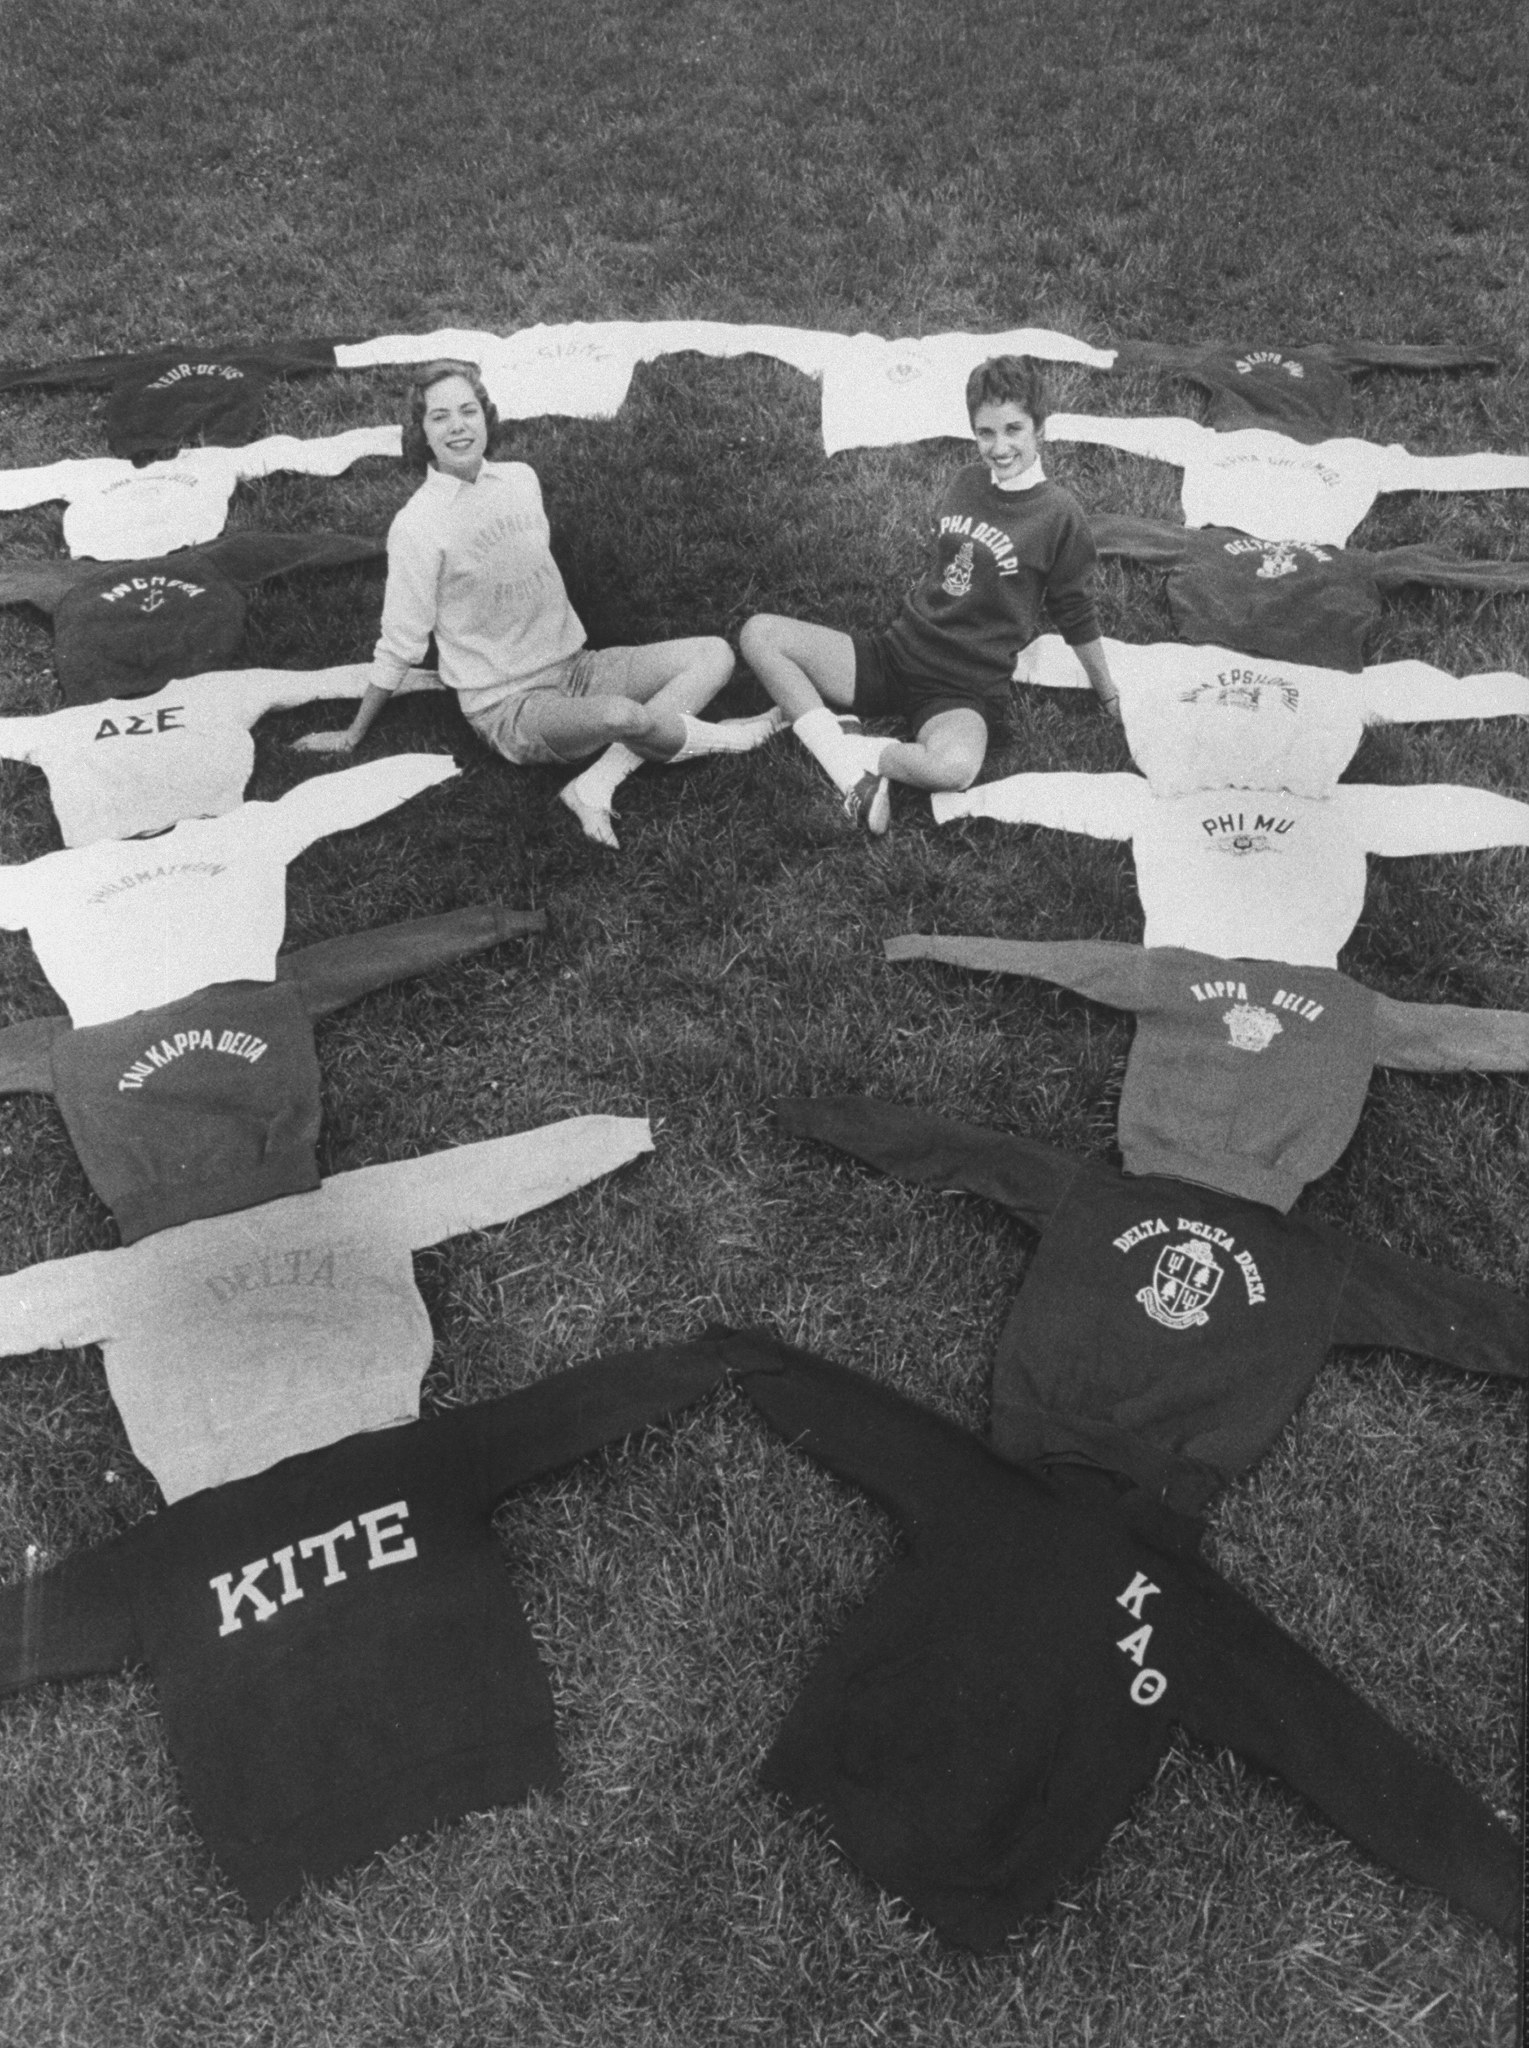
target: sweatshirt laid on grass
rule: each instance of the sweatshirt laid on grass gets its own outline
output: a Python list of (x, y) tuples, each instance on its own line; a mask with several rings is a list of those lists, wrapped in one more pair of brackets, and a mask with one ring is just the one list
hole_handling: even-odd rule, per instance
[(321, 373), (334, 368), (337, 336), (256, 344), (190, 341), (169, 343), (150, 350), (79, 357), (30, 366), (13, 363), (0, 364), (0, 392), (26, 388), (117, 390), (151, 387), (182, 366), (213, 363), (238, 366), (266, 379)]
[(516, 419), (547, 415), (612, 418), (626, 400), (636, 366), (669, 354), (689, 351), (727, 360), (752, 353), (767, 356), (818, 377), (849, 339), (840, 333), (759, 323), (731, 323), (701, 320), (542, 322), (507, 334), (445, 327), (420, 336), (390, 335), (336, 348), (336, 361), (343, 369), (447, 359), (474, 362), (501, 418)]
[(319, 1187), (320, 1083), (312, 1022), (372, 991), (546, 926), (544, 913), (486, 905), (374, 929), (278, 956), (275, 981), (221, 983), (158, 1010), (140, 1011), (111, 1024), (73, 1030), (62, 1017), (41, 1018), (0, 1031), (0, 1093), (35, 1092), (53, 1095), (90, 1184), (115, 1215), (124, 1245), (169, 1227)]
[(989, 817), (1130, 842), (1145, 919), (1143, 943), (1149, 947), (1175, 947), (1232, 958), (1254, 958), (1333, 968), (1363, 909), (1367, 854), (1397, 857), (1529, 844), (1529, 805), (1482, 789), (1447, 784), (1402, 786), (1341, 784), (1325, 799), (1232, 790), (1158, 798), (1140, 775), (1064, 773), (1021, 774), (961, 792), (935, 793), (931, 808), (938, 823), (961, 817)]
[(535, 471), (524, 463), (484, 462), (471, 484), (434, 467), (392, 522), (387, 540), (388, 568), (381, 626), (369, 681), (381, 689), (393, 691), (422, 659), (433, 634), (441, 682), (458, 693), (468, 719), (489, 713), (534, 675), (580, 651), (586, 638), (550, 549), (549, 528)]
[[(1331, 793), (1370, 724), (1461, 720), (1529, 714), (1529, 676), (1491, 671), (1459, 678), (1426, 663), (1407, 660), (1378, 665), (1354, 676), (1289, 661), (1254, 661), (1227, 648), (1166, 642), (1140, 645), (1105, 639), (1110, 672), (1120, 691), (1122, 723), (1133, 758), (1158, 797), (1219, 788), (1281, 789), (1317, 798)], [(1041, 686), (1089, 686), (1080, 663), (1056, 635), (1044, 635), (1019, 653), (1015, 678)]]
[[(0, 758), (33, 764), (47, 775), (54, 810), (66, 847), (157, 832), (188, 819), (222, 816), (239, 807), (255, 762), (252, 728), (265, 714), (330, 698), (360, 698), (368, 686), (370, 666), (360, 662), (321, 670), (245, 669), (205, 673), (174, 681), (151, 695), (100, 699), (46, 714), (0, 718)], [(413, 671), (401, 687), (409, 691), (440, 689), (433, 672)]]
[(1290, 541), (1263, 540), (1222, 526), (1189, 527), (1126, 516), (1095, 516), (1091, 525), (1099, 553), (1167, 568), (1167, 601), (1176, 627), (1186, 640), (1230, 645), (1252, 654), (1358, 672), (1364, 665), (1364, 643), (1385, 597), (1412, 585), (1503, 594), (1529, 591), (1529, 560), (1465, 561), (1422, 544), (1372, 552)]
[(843, 1367), (759, 1338), (760, 1371), (737, 1360), (741, 1388), (776, 1434), (879, 1503), (896, 1519), (907, 1546), (814, 1664), (762, 1767), (763, 1784), (824, 1819), (843, 1852), (874, 1882), (907, 1901), (950, 1942), (992, 1950), (1091, 1861), (1155, 1775), (1175, 1728), (1277, 1774), (1365, 1852), (1516, 1940), (1521, 1870), (1515, 1839), (1481, 1801), (1195, 1555), (1194, 1525), (1104, 1481), (1008, 1465), (954, 1423)]
[(970, 442), (972, 429), (965, 401), (965, 387), (971, 371), (986, 358), (1009, 353), (1108, 369), (1115, 356), (1056, 330), (1026, 327), (993, 334), (958, 332), (889, 340), (866, 332), (851, 337), (823, 366), (822, 428), (826, 454), (849, 448), (892, 445), (933, 438), (950, 438)]
[(912, 672), (1005, 700), (1018, 651), (1050, 622), (1071, 646), (1099, 637), (1091, 587), (1095, 558), (1087, 521), (1069, 492), (1044, 478), (1029, 489), (1010, 492), (997, 488), (984, 464), (971, 464), (958, 471), (936, 507), (929, 566), (907, 598), (885, 637)]
[(0, 604), (31, 604), (53, 617), (55, 667), (66, 705), (146, 695), (171, 681), (228, 667), (243, 638), (248, 590), (271, 577), (376, 559), (383, 551), (376, 543), (345, 535), (239, 533), (199, 549), (106, 567), (65, 558), (17, 562), (0, 569)]
[(1210, 424), (1220, 432), (1266, 424), (1295, 439), (1313, 442), (1346, 432), (1352, 417), (1351, 377), (1378, 368), (1415, 373), (1498, 369), (1500, 359), (1488, 352), (1450, 347), (1360, 343), (1338, 344), (1319, 343), (1295, 349), (1141, 342), (1123, 342), (1115, 352), (1113, 368), (1120, 375), (1152, 369), (1189, 381), (1211, 394)]
[(0, 1691), (142, 1665), (155, 1681), (168, 1745), (192, 1821), (251, 1912), (262, 1919), (309, 1880), (320, 1883), (411, 1833), (560, 1785), (552, 1693), (489, 1520), (507, 1494), (706, 1395), (723, 1376), (729, 1357), (723, 1344), (703, 1343), (607, 1357), (441, 1417), (353, 1437), (171, 1506), (108, 1542), (0, 1591)]
[(103, 840), (0, 868), (0, 928), (29, 930), (36, 957), (78, 1026), (106, 1023), (137, 1010), (154, 1009), (219, 981), (271, 981), (285, 923), (286, 867), (302, 850), (323, 836), (361, 825), (460, 771), (448, 757), (407, 753), (310, 779), (274, 802), (248, 802), (220, 817), (190, 819), (154, 836), (136, 840)]
[(66, 501), (62, 535), (71, 554), (106, 560), (133, 561), (211, 542), (222, 532), (236, 485), (283, 470), (336, 477), (364, 457), (399, 457), (402, 431), (395, 425), (353, 429), (313, 440), (278, 434), (238, 448), (203, 447), (142, 467), (117, 457), (70, 458), (39, 467), (0, 470), (0, 511), (12, 511), (56, 500)]
[(1050, 440), (1096, 443), (1183, 468), (1182, 504), (1186, 525), (1230, 527), (1259, 538), (1341, 546), (1384, 491), (1490, 491), (1529, 488), (1529, 455), (1485, 452), (1415, 456), (1399, 444), (1380, 445), (1353, 438), (1334, 438), (1307, 445), (1267, 428), (1243, 428), (1226, 434), (1179, 417), (1116, 417), (1058, 413), (1050, 416), (1045, 429)]
[(1117, 1139), (1128, 1174), (1172, 1176), (1287, 1211), (1304, 1187), (1335, 1164), (1356, 1128), (1374, 1066), (1418, 1071), (1529, 1069), (1529, 1013), (1397, 1001), (1365, 988), (1333, 970), (1097, 941), (1029, 942), (969, 937), (908, 935), (885, 942), (888, 960), (927, 958), (981, 971), (1036, 977), (1136, 1015), (1137, 1023), (1120, 1096)]
[(161, 1231), (129, 1247), (53, 1260), (0, 1278), (0, 1356), (100, 1343), (108, 1381), (135, 1453), (171, 1499), (261, 1471), (284, 1457), (413, 1417), (433, 1344), (429, 1319), (413, 1280), (411, 1253), (464, 1231), (487, 1228), (545, 1206), (653, 1148), (646, 1119), (593, 1115), (438, 1153), (334, 1175), (315, 1190)]
[(1004, 1457), (1088, 1464), (1122, 1474), (1184, 1514), (1198, 1511), (1227, 1482), (1260, 1460), (1301, 1402), (1331, 1346), (1395, 1346), (1462, 1370), (1523, 1379), (1529, 1370), (1529, 1301), (1505, 1288), (1356, 1242), (1312, 1220), (1163, 1176), (1132, 1177), (1031, 1141), (868, 1098), (830, 1097), (781, 1103), (782, 1129), (831, 1144), (902, 1178), (988, 1197), (1014, 1214), (1041, 1238), (998, 1343), (992, 1375), (991, 1439)]

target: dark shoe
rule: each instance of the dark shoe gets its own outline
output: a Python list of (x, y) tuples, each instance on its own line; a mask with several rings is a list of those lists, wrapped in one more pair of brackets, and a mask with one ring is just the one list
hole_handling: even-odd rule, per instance
[(890, 821), (890, 800), (888, 780), (868, 770), (843, 798), (843, 810), (852, 823), (862, 824), (872, 836), (882, 836), (887, 832)]

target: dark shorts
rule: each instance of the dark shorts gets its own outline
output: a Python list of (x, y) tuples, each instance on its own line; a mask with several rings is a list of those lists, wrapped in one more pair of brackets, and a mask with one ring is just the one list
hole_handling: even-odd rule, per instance
[(982, 719), (990, 740), (1001, 713), (991, 698), (962, 685), (941, 681), (911, 669), (901, 660), (888, 635), (851, 632), (856, 662), (852, 712), (863, 719), (896, 717), (905, 721), (915, 738), (932, 717), (953, 710), (970, 710)]

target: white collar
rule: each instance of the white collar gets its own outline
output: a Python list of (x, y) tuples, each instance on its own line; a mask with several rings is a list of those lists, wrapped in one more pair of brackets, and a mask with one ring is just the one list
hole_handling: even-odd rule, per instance
[(424, 481), (425, 487), (433, 490), (471, 488), (485, 477), (494, 466), (485, 458), (481, 464), (477, 476), (470, 485), (465, 479), (450, 474), (432, 462), (427, 468)]
[(1041, 458), (1038, 454), (1035, 460), (1018, 478), (1007, 484), (999, 483), (990, 470), (989, 475), (994, 487), (1007, 494), (1011, 494), (1031, 489), (1046, 480)]

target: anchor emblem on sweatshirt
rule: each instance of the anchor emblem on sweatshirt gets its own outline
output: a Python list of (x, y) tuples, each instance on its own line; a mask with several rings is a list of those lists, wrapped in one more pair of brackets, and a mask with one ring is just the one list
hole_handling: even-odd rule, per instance
[(1155, 1263), (1151, 1284), (1137, 1291), (1136, 1298), (1151, 1318), (1165, 1327), (1180, 1331), (1209, 1322), (1207, 1308), (1219, 1289), (1225, 1271), (1205, 1241), (1191, 1237), (1177, 1244), (1164, 1246)]

